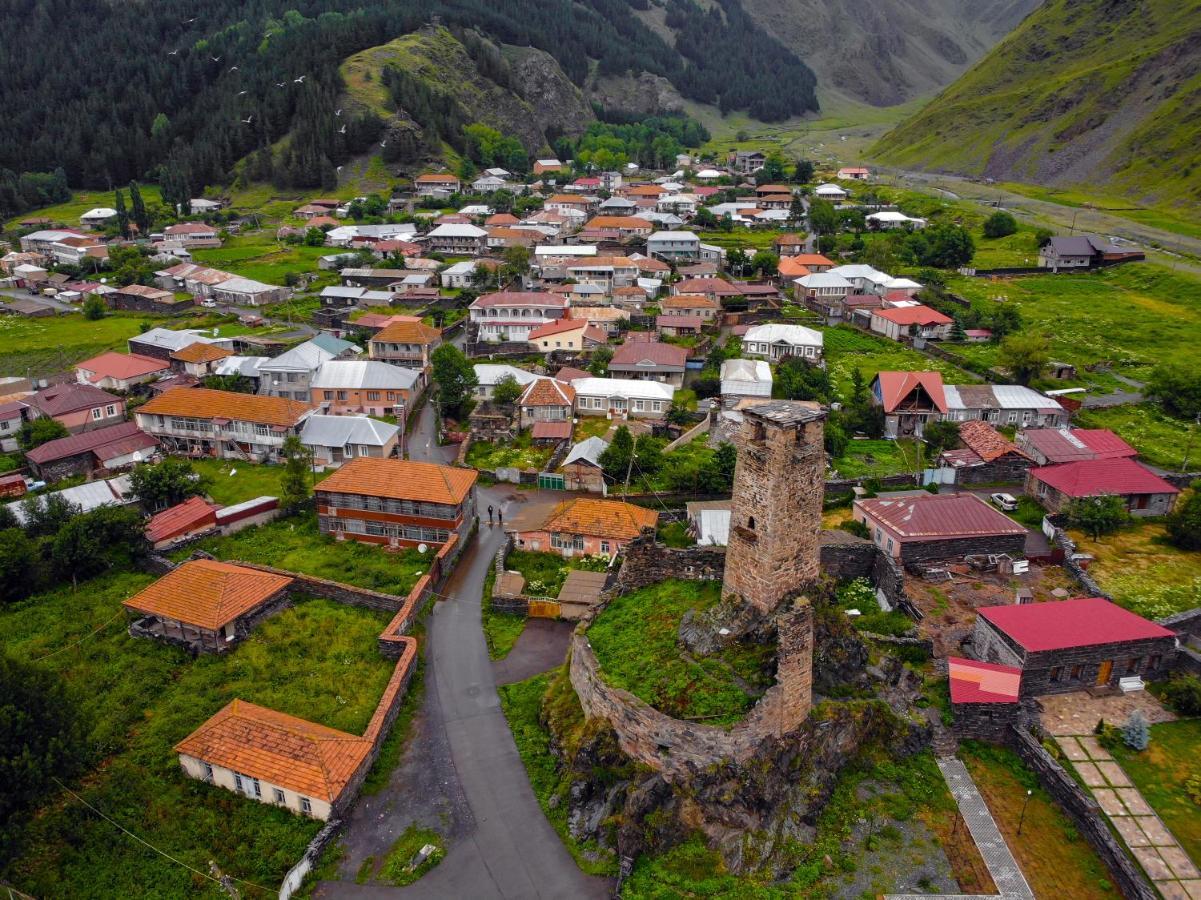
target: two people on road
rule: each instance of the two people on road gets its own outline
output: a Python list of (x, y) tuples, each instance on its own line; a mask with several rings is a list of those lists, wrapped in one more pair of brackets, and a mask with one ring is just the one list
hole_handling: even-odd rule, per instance
[[(493, 524), (494, 507), (490, 504), (488, 507), (489, 524), (490, 528)], [(498, 524), (503, 526), (503, 512), (499, 508), (495, 510)]]

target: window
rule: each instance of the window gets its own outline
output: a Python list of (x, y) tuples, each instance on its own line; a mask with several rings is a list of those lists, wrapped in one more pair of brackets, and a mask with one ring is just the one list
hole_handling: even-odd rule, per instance
[(601, 541), (600, 547), (603, 554), (610, 554), (610, 541)]
[(1148, 666), (1149, 670), (1156, 670), (1160, 667), (1162, 660), (1162, 655), (1156, 654), (1150, 657)]
[(339, 390), (337, 393), (337, 400), (344, 402), (348, 400), (348, 391)]
[(1079, 680), (1082, 674), (1083, 668), (1081, 664), (1077, 664), (1072, 667), (1070, 675), (1071, 680)]
[(203, 763), (205, 776), (205, 780), (211, 783), (214, 781), (214, 771), (212, 765), (206, 762)]
[(100, 420), (102, 417), (102, 409), (98, 407), (92, 409), (91, 414), (93, 420)]
[(256, 436), (268, 436), (270, 433), (270, 427), (264, 424), (255, 424), (254, 432)]
[(890, 554), (894, 548), (894, 542), (890, 537), (887, 541), (887, 550)]
[(105, 407), (105, 415), (108, 417), (112, 417), (116, 415), (116, 406), (112, 404)]
[(1126, 674), (1129, 675), (1136, 674), (1141, 666), (1142, 662), (1142, 657), (1134, 657), (1127, 661)]
[(274, 803), (281, 805), (286, 805), (286, 800), (284, 791), (276, 787), (273, 791)]
[(367, 401), (374, 401), (378, 402), (381, 397), (380, 391), (367, 391)]
[(307, 815), (312, 815), (312, 807), (310, 799), (305, 797), (301, 797), (301, 811)]
[(326, 401), (333, 400), (334, 396), (334, 391), (324, 391), (323, 394)]
[(1059, 666), (1051, 667), (1050, 674), (1050, 682), (1059, 682), (1063, 668)]

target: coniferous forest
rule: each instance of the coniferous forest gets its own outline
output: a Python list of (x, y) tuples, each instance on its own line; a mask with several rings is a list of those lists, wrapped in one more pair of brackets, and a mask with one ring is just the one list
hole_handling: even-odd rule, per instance
[[(337, 66), (349, 55), (438, 21), (453, 28), (472, 28), (497, 42), (538, 48), (551, 54), (574, 82), (583, 85), (593, 67), (598, 75), (649, 72), (667, 77), (685, 97), (774, 121), (817, 108), (814, 74), (802, 61), (751, 22), (736, 0), (719, 0), (707, 12), (691, 0), (661, 0), (678, 37), (674, 48), (633, 14), (651, 0), (389, 0), (366, 5), (359, 0), (208, 0), (193, 2), (96, 4), (90, 0), (12, 0), (0, 6), (0, 28), (11, 37), (0, 56), (0, 98), (9, 120), (0, 135), (0, 210), (11, 214), (53, 199), (64, 178), (71, 187), (105, 188), (138, 178), (159, 181), (168, 200), (183, 199), (228, 177), (234, 164), (248, 156), (253, 175), (270, 171), (277, 181), (316, 185), (328, 180), (335, 164), (370, 146), (380, 133), (379, 120), (337, 121), (333, 114), (341, 87)], [(267, 149), (291, 132), (285, 149)]]

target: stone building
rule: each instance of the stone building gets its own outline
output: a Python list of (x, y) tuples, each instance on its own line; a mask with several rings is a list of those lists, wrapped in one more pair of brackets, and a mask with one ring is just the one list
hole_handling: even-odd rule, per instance
[(743, 426), (735, 438), (738, 456), (734, 480), (729, 540), (722, 596), (735, 595), (762, 613), (771, 613), (783, 599), (816, 582), (819, 576), (819, 536), (823, 499), (825, 456), (822, 434), (826, 411), (790, 401), (773, 401), (743, 410)]
[(1107, 599), (1098, 597), (1018, 605), (980, 608), (973, 636), (973, 654), (978, 660), (1021, 668), (1021, 697), (1118, 686), (1120, 679), (1135, 677), (1152, 679), (1166, 676), (1173, 666), (1177, 652), (1174, 632), (1126, 610)]

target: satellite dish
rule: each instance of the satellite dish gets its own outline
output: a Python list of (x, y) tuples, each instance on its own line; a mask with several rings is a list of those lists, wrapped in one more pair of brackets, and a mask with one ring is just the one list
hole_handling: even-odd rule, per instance
[(420, 543), (417, 548), (419, 553), (424, 554), (428, 551), (428, 546), (424, 543)]

